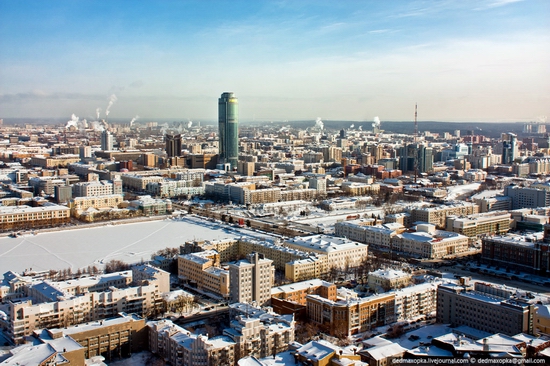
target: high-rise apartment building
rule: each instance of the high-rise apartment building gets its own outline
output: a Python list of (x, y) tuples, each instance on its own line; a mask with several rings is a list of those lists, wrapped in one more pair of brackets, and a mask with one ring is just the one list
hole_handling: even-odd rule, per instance
[(242, 260), (229, 264), (230, 280), (230, 286), (232, 298), (232, 302), (236, 302), (249, 303), (256, 302), (257, 306), (264, 306), (269, 302), (271, 295), (271, 288), (273, 284), (274, 272), (273, 261), (269, 259), (265, 259), (263, 254), (253, 253), (248, 256), (248, 259)]
[(166, 134), (165, 136), (166, 152), (168, 158), (181, 156), (182, 145), (182, 141), (181, 134), (174, 135), (170, 134)]
[(229, 163), (232, 169), (237, 168), (238, 154), (238, 100), (233, 92), (224, 92), (219, 99), (219, 141), (220, 163), (225, 164)]
[(113, 150), (114, 143), (113, 141), (113, 137), (109, 131), (105, 130), (104, 130), (101, 135), (101, 149), (104, 151), (109, 151)]

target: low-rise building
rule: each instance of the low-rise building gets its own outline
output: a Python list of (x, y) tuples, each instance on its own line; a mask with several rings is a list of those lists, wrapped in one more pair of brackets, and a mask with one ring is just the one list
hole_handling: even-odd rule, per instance
[(97, 356), (102, 355), (109, 360), (113, 358), (127, 357), (133, 353), (143, 350), (147, 343), (147, 335), (144, 319), (134, 314), (130, 314), (120, 313), (118, 317), (101, 320), (78, 325), (60, 328), (49, 328), (38, 333), (40, 339), (46, 342), (67, 336), (80, 344), (84, 349), (84, 354), (87, 359)]
[(70, 222), (70, 208), (63, 206), (49, 203), (38, 207), (20, 206), (0, 206), (0, 232), (50, 227), (56, 227)]
[(405, 229), (401, 224), (391, 223), (376, 226), (368, 225), (366, 219), (362, 219), (360, 220), (345, 221), (335, 224), (335, 235), (348, 238), (348, 239), (371, 245), (380, 249), (390, 249), (392, 240), (396, 235), (402, 233)]
[(499, 211), (497, 212), (483, 213), (466, 216), (447, 216), (446, 223), (446, 230), (458, 233), (466, 236), (470, 238), (474, 238), (480, 235), (489, 234), (502, 234), (509, 231), (511, 222), (511, 214), (507, 212)]
[(406, 254), (421, 258), (434, 259), (438, 259), (452, 257), (458, 254), (468, 251), (468, 237), (457, 233), (439, 230), (435, 230), (434, 225), (417, 225), (417, 232), (404, 232), (395, 236), (392, 242), (392, 249)]
[(406, 287), (411, 283), (411, 274), (400, 270), (387, 269), (380, 269), (373, 272), (370, 272), (368, 276), (368, 285), (371, 290), (378, 291), (388, 291), (391, 289), (397, 289), (401, 288)]
[(313, 236), (289, 238), (284, 241), (283, 245), (292, 248), (307, 252), (320, 254), (326, 256), (326, 263), (331, 266), (342, 269), (360, 265), (368, 256), (368, 246), (345, 238), (341, 238), (324, 235), (313, 235)]
[(541, 241), (539, 237), (528, 235), (509, 234), (502, 236), (487, 236), (482, 238), (482, 248), (481, 257), (483, 261), (492, 265), (498, 265), (512, 270), (538, 274), (548, 276), (550, 269), (550, 243)]
[(412, 208), (409, 213), (410, 213), (412, 222), (425, 222), (433, 224), (440, 228), (444, 228), (446, 223), (446, 217), (452, 215), (459, 215), (457, 216), (475, 214), (479, 212), (479, 208), (475, 203), (462, 202), (452, 204), (428, 207)]
[(319, 340), (317, 341), (311, 341), (303, 345), (296, 350), (296, 358), (300, 363), (315, 366), (338, 365), (348, 365), (352, 366), (360, 363), (361, 356), (348, 348), (342, 348), (324, 340)]

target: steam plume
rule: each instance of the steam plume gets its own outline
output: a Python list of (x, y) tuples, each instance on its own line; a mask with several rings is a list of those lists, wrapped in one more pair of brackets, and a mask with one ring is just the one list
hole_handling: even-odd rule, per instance
[(97, 108), (96, 111), (96, 116), (97, 120), (99, 120), (101, 109), (102, 108)]
[(133, 124), (139, 117), (137, 114), (130, 122), (130, 126), (133, 126)]
[(318, 129), (323, 130), (324, 128), (324, 124), (322, 120), (321, 121), (321, 117), (317, 117), (315, 124), (315, 127), (320, 128)]
[(108, 116), (109, 115), (111, 106), (118, 100), (115, 94), (112, 94), (109, 99), (109, 102), (107, 107), (105, 111), (106, 116)]
[(73, 113), (71, 117), (71, 120), (68, 121), (65, 127), (67, 129), (71, 127), (71, 126), (78, 127), (78, 125), (79, 117), (78, 117)]

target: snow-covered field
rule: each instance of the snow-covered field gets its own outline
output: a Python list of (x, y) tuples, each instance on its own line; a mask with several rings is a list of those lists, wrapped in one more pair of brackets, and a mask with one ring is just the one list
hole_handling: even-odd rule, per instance
[(170, 220), (143, 222), (127, 224), (107, 225), (94, 228), (80, 229), (25, 235), (15, 238), (5, 237), (0, 239), (0, 274), (10, 270), (20, 272), (31, 268), (36, 271), (53, 269), (60, 270), (70, 267), (74, 272), (81, 268), (94, 265), (100, 268), (111, 259), (117, 259), (129, 263), (135, 263), (143, 260), (149, 260), (153, 252), (168, 247), (177, 247), (187, 241), (195, 239), (211, 240), (229, 238), (246, 235), (251, 236), (260, 236), (252, 232), (245, 230), (236, 230), (227, 226), (220, 226), (198, 218), (189, 217), (181, 220)]
[(463, 196), (467, 196), (471, 195), (480, 187), (480, 183), (469, 183), (471, 184), (460, 185), (447, 187), (448, 193), (447, 197), (446, 198), (447, 200), (451, 200), (460, 199), (462, 195)]

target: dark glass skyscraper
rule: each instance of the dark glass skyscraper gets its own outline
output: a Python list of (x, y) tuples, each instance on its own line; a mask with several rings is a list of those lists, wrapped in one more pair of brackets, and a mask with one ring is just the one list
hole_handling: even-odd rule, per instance
[(170, 134), (166, 134), (165, 137), (166, 150), (167, 156), (168, 158), (181, 156), (182, 144), (181, 134), (175, 134), (177, 135)]
[(224, 92), (219, 99), (219, 140), (220, 162), (225, 164), (229, 163), (232, 170), (237, 167), (238, 157), (238, 100), (233, 92)]

